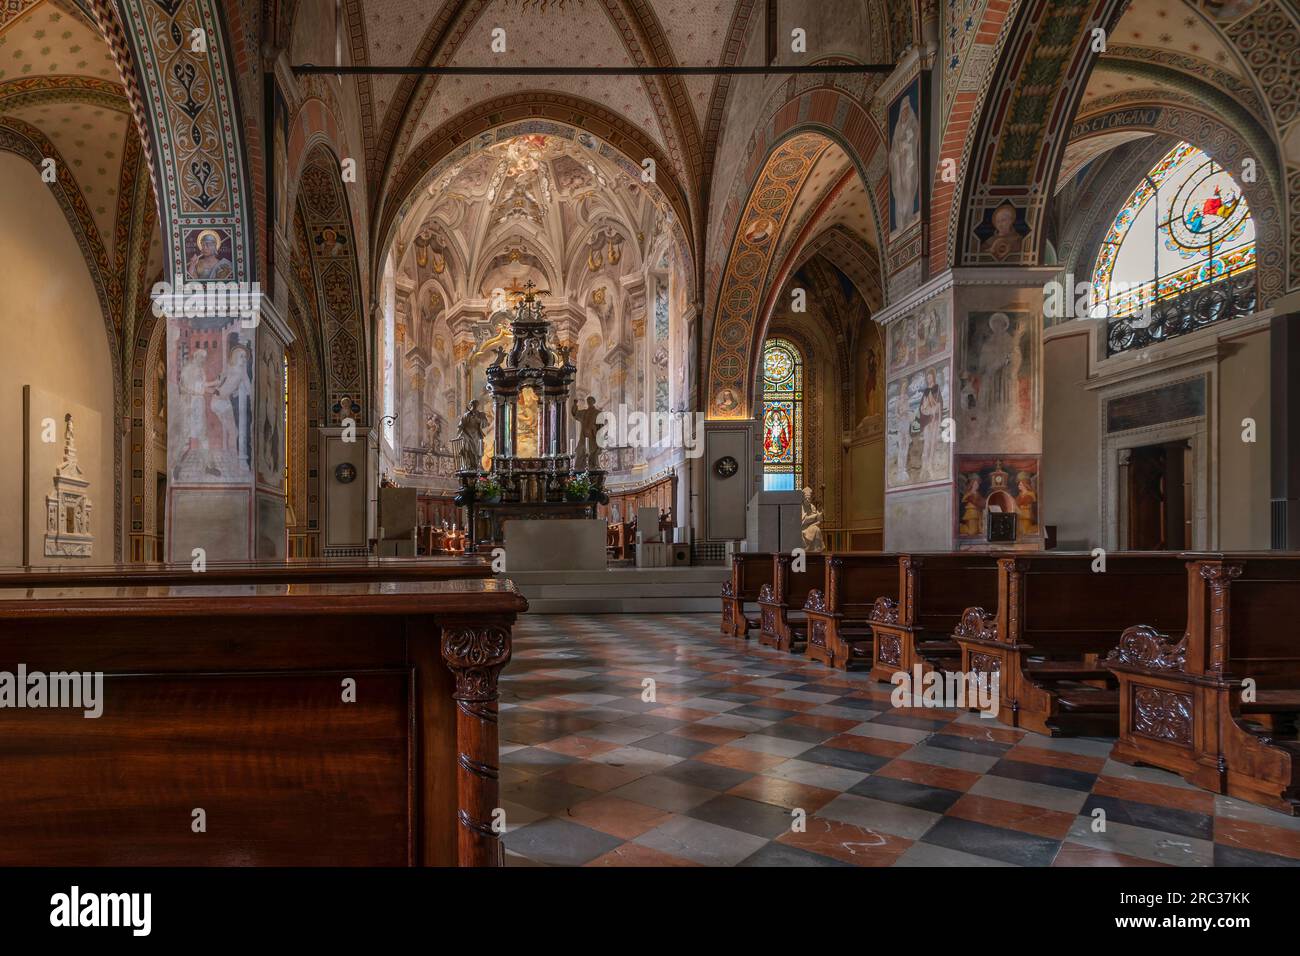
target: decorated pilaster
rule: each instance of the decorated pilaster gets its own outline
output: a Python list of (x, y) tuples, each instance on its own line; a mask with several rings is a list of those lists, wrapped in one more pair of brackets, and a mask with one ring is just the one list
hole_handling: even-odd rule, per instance
[(879, 316), (886, 337), (886, 495), (885, 548), (901, 550), (945, 550), (994, 546), (1018, 549), (1041, 549), (1042, 362), (1041, 349), (1044, 284), (1052, 279), (1052, 268), (1008, 270), (964, 269), (947, 272), (889, 307)]

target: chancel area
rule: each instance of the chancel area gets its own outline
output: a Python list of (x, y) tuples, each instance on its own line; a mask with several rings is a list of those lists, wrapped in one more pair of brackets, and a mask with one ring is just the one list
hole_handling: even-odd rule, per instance
[(1285, 866), (1300, 863), (1300, 640), (1284, 625), (1300, 612), (1300, 10), (1294, 0), (190, 0), (11, 0), (0, 4), (0, 419), (12, 440), (0, 477), (0, 866)]

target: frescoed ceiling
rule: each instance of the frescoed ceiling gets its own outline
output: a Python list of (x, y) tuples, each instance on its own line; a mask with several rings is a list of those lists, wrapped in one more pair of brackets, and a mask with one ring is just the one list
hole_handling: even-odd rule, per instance
[[(673, 223), (675, 218), (656, 191), (610, 157), (597, 141), (585, 134), (553, 135), (530, 133), (509, 137), (481, 148), (439, 170), (407, 212), (397, 238), (400, 250), (429, 245), (451, 265), (449, 277), (459, 296), (477, 297), (484, 294), (477, 281), (486, 277), (495, 256), (538, 257), (553, 282), (562, 283), (573, 265), (584, 262), (585, 246), (612, 229), (639, 259)], [(563, 287), (551, 289), (558, 296)]]

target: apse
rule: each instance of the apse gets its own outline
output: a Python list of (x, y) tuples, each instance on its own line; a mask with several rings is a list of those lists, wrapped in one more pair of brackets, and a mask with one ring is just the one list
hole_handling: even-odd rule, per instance
[[(382, 469), (393, 481), (437, 493), (452, 490), (456, 468), (456, 422), (472, 399), (489, 415), (482, 466), (487, 469), (495, 452), (486, 372), (500, 350), (511, 347), (510, 314), (526, 289), (537, 290), (552, 326), (555, 346), (567, 348), (577, 371), (574, 397), (584, 404), (588, 395), (609, 412), (683, 412), (691, 406), (694, 309), (691, 292), (691, 256), (682, 227), (658, 186), (644, 179), (642, 168), (591, 134), (551, 122), (516, 124), (482, 136), (442, 161), (405, 204), (386, 255), (387, 310), (381, 333), (383, 417), (393, 416), (393, 427), (383, 432)], [(614, 484), (680, 464), (681, 448), (604, 447), (601, 464)], [(537, 406), (526, 389), (518, 410), (520, 439), (527, 443)]]

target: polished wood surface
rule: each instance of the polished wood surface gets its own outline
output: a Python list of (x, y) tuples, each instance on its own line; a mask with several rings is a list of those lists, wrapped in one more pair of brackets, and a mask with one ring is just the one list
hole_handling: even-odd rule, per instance
[(823, 587), (809, 591), (804, 604), (804, 611), (808, 619), (805, 655), (839, 669), (870, 662), (872, 651), (871, 611), (881, 602), (896, 605), (899, 589), (899, 555), (891, 553), (837, 553), (826, 557)]
[(998, 553), (977, 551), (953, 553), (907, 553), (899, 556), (899, 595), (894, 605), (882, 604), (871, 610), (871, 626), (875, 638), (872, 661), (872, 674), (879, 680), (888, 681), (899, 671), (914, 675), (918, 667), (922, 673), (955, 668), (960, 662), (960, 649), (951, 637), (966, 607), (971, 605), (995, 607), (998, 599)]
[(459, 555), (425, 559), (399, 558), (379, 558), (293, 559), (277, 562), (248, 562), (208, 563), (203, 571), (196, 571), (190, 563), (98, 566), (68, 565), (44, 567), (0, 567), (0, 587), (85, 587), (116, 586), (125, 581), (137, 586), (208, 585), (287, 582), (310, 583), (385, 581), (429, 581), (464, 578), (487, 578), (493, 576), (487, 556)]
[(731, 578), (722, 585), (722, 611), (721, 632), (730, 636), (749, 637), (749, 631), (759, 626), (759, 618), (748, 615), (744, 605), (757, 602), (762, 585), (771, 585), (773, 578), (773, 554), (768, 552), (737, 552), (732, 556)]
[(808, 620), (803, 608), (810, 592), (824, 585), (827, 556), (823, 553), (809, 552), (802, 557), (802, 569), (795, 570), (795, 560), (788, 554), (775, 554), (771, 583), (762, 585), (757, 602), (759, 606), (759, 642), (788, 652), (805, 642)]
[[(1142, 621), (1127, 629), (1105, 662), (1119, 682), (1120, 728), (1113, 755), (1116, 760), (1160, 767), (1177, 773), (1198, 786), (1293, 814), (1300, 812), (1300, 744), (1296, 730), (1300, 709), (1300, 644), (1291, 628), (1300, 615), (1300, 555), (1275, 553), (1185, 554), (1186, 632)], [(1146, 615), (1145, 607), (1137, 603), (1131, 613)]]
[[(0, 589), (0, 671), (103, 673), (103, 715), (89, 720), (79, 708), (0, 708), (0, 865), (499, 865), (503, 858), (491, 815), (498, 802), (496, 713), (497, 675), (510, 657), (510, 627), (527, 603), (507, 581), (466, 580), (64, 588), (50, 585)], [(206, 833), (192, 828), (196, 809), (205, 817)], [(345, 681), (355, 681), (355, 700), (344, 700)]]
[(1119, 700), (1112, 674), (1099, 662), (1114, 648), (1137, 607), (1158, 628), (1181, 632), (1187, 619), (1184, 564), (1175, 553), (1116, 552), (1105, 555), (1105, 570), (1099, 570), (1092, 553), (1040, 553), (998, 559), (997, 603), (992, 609), (975, 605), (967, 607), (952, 636), (961, 648), (961, 671), (999, 674), (1000, 722), (1051, 735), (1079, 733), (1114, 735), (1118, 730)]

